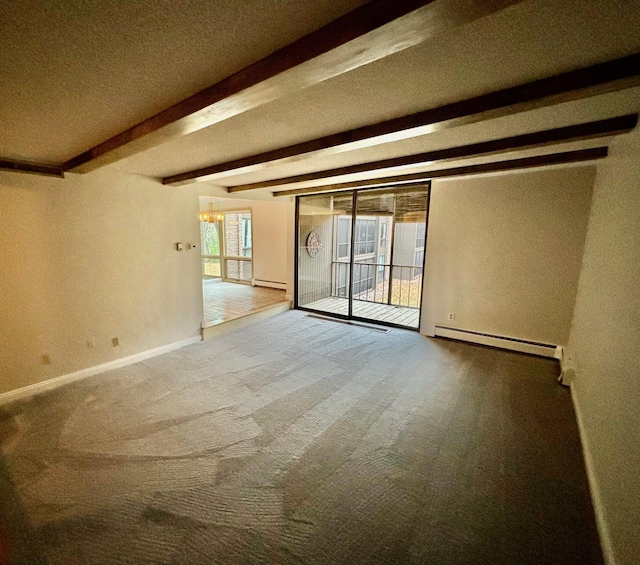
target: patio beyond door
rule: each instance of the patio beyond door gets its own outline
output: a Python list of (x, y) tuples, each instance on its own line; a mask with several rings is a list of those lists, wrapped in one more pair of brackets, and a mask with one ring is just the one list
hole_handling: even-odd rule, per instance
[(343, 318), (373, 321), (383, 324), (418, 329), (419, 324), (426, 237), (429, 185), (418, 187), (353, 191), (297, 197), (297, 277), (296, 307)]

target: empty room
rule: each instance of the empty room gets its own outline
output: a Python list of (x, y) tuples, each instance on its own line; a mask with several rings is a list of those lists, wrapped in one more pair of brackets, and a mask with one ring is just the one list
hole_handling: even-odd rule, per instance
[(0, 565), (229, 564), (632, 565), (640, 563), (640, 6), (639, 0), (280, 0), (167, 2), (110, 0), (5, 1), (0, 10)]

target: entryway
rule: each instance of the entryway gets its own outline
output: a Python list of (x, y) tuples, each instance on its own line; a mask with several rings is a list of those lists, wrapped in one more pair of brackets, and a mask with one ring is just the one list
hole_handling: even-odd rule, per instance
[(419, 327), (426, 240), (429, 185), (423, 183), (418, 186), (377, 189), (355, 190), (297, 197), (296, 308), (333, 315), (341, 318), (373, 321), (382, 324), (415, 329)]

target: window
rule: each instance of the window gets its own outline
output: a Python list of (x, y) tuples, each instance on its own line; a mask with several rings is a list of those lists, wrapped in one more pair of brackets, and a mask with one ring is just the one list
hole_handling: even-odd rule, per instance
[(375, 266), (371, 264), (366, 264), (354, 263), (353, 297), (358, 297), (359, 294), (371, 289), (374, 287), (374, 280)]
[(202, 272), (203, 277), (221, 277), (220, 240), (219, 223), (200, 222), (201, 236)]
[(248, 214), (243, 214), (241, 218), (242, 244), (242, 252), (244, 257), (251, 257), (252, 251), (251, 223), (251, 216)]
[(424, 250), (420, 250), (415, 252), (414, 259), (414, 266), (417, 268), (412, 269), (413, 273), (412, 272), (412, 277), (414, 278), (422, 274), (422, 269), (424, 261)]
[(348, 277), (350, 272), (348, 263), (336, 263), (335, 266), (337, 270), (336, 275), (336, 279), (337, 297), (348, 297)]
[[(425, 244), (426, 227), (426, 223), (418, 223), (417, 226), (416, 239), (416, 243), (415, 248), (424, 248)], [(423, 263), (421, 261), (420, 265)]]
[(223, 213), (223, 221), (212, 223), (200, 222), (201, 229), (202, 271), (204, 277), (220, 277), (227, 280), (250, 282), (252, 278), (252, 248), (251, 211), (230, 211)]
[(356, 222), (355, 245), (355, 255), (373, 254), (375, 251), (375, 244), (376, 220), (369, 220), (357, 219)]
[(384, 272), (385, 268), (384, 261), (384, 256), (382, 255), (380, 256), (378, 256), (378, 272)]
[[(252, 254), (251, 220), (251, 213), (247, 211), (239, 212), (228, 212), (224, 214), (224, 262), (225, 278), (230, 280), (250, 282), (252, 278), (252, 264), (251, 260)], [(246, 260), (239, 260), (239, 258), (246, 258)]]
[(350, 252), (350, 241), (351, 237), (350, 230), (350, 226), (351, 222), (349, 218), (339, 218), (338, 223), (338, 233), (337, 258), (349, 258)]

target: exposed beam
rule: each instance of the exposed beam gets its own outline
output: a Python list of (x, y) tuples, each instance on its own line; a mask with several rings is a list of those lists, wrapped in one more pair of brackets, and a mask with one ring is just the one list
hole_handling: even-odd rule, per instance
[(441, 178), (476, 175), (532, 168), (597, 160), (605, 158), (608, 152), (608, 146), (594, 148), (502, 161), (445, 169), (434, 170), (426, 172), (349, 182), (272, 192), (274, 196), (289, 196), (330, 192), (351, 189), (371, 189), (392, 186), (406, 186), (422, 185), (426, 182), (435, 178)]
[(0, 158), (0, 170), (13, 172), (26, 173), (48, 176), (64, 177), (64, 173), (61, 165), (53, 165), (47, 164), (16, 161)]
[(508, 115), (572, 100), (576, 100), (633, 86), (640, 85), (640, 53), (629, 56), (468, 99), (413, 114), (342, 132), (282, 148), (164, 178), (162, 183), (176, 186), (196, 181), (209, 181), (224, 177), (262, 170), (270, 166), (299, 160), (301, 156), (318, 157), (427, 134), (431, 132)]
[(445, 31), (500, 10), (522, 0), (380, 0), (372, 1), (251, 65), (68, 161), (65, 165), (65, 171), (86, 172), (170, 140), (199, 130), (280, 98), (284, 95), (318, 83), (408, 48)]
[(638, 113), (624, 116), (547, 130), (461, 146), (355, 165), (265, 181), (229, 187), (227, 191), (231, 193), (324, 179), (333, 177), (412, 165), (425, 165), (437, 161), (446, 161), (495, 154), (556, 144), (585, 140), (629, 132), (637, 125)]

